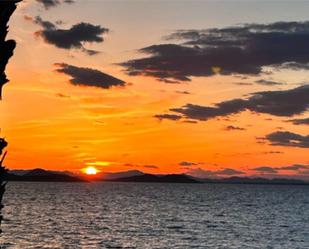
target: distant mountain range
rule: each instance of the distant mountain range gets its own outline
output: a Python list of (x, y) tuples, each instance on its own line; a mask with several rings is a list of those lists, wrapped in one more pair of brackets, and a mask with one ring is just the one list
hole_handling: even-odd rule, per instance
[(137, 170), (130, 170), (128, 171), (112, 173), (102, 173), (98, 174), (97, 178), (101, 179), (102, 180), (111, 180), (125, 178), (140, 176), (144, 175), (145, 173), (141, 171)]
[(9, 181), (30, 181), (39, 182), (37, 181), (46, 182), (85, 182), (85, 180), (79, 177), (71, 175), (67, 173), (61, 172), (42, 170), (44, 169), (34, 169), (32, 170), (25, 170), (9, 171), (9, 173), (7, 173), (6, 180)]
[(125, 177), (108, 180), (108, 181), (119, 182), (152, 182), (183, 183), (208, 183), (231, 184), (252, 184), (285, 185), (309, 185), (309, 182), (303, 181), (304, 180), (277, 178), (272, 179), (262, 178), (238, 177), (221, 178), (213, 179), (209, 178), (205, 179), (197, 178), (184, 174), (179, 174), (159, 175), (147, 174), (138, 175), (129, 177)]
[(228, 177), (230, 178), (214, 179), (200, 179), (202, 182), (207, 183), (211, 183), (232, 184), (254, 184), (275, 185), (309, 185), (309, 182), (308, 182), (301, 180), (296, 179), (276, 178), (270, 179), (259, 177), (252, 177), (254, 178), (248, 177)]
[(309, 182), (303, 181), (304, 180), (278, 178), (270, 179), (259, 177), (234, 177), (215, 179), (210, 178), (206, 179), (197, 178), (184, 174), (169, 174), (163, 175), (151, 174), (147, 174), (141, 171), (135, 170), (113, 173), (101, 173), (95, 176), (88, 177), (81, 175), (77, 175), (68, 171), (49, 171), (42, 169), (35, 169), (31, 170), (13, 170), (8, 172), (6, 179), (9, 181), (21, 181), (64, 182), (77, 182), (98, 181), (121, 182), (137, 182), (180, 183), (209, 183), (232, 184), (252, 184), (285, 185), (309, 185)]
[(141, 175), (119, 178), (110, 180), (108, 181), (128, 182), (154, 182), (179, 183), (198, 183), (202, 182), (190, 176), (183, 174), (179, 174), (159, 175), (147, 174), (143, 174)]

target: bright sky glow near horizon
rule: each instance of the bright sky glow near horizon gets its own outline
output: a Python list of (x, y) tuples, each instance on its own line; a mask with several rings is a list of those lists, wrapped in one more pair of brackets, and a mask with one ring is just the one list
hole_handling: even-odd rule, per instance
[[(11, 169), (28, 169), (40, 167), (44, 169), (78, 171), (90, 165), (102, 172), (112, 172), (136, 169), (151, 173), (186, 173), (207, 176), (258, 175), (276, 176), (289, 175), (309, 179), (309, 117), (308, 113), (309, 101), (308, 82), (309, 76), (309, 52), (303, 44), (309, 42), (308, 1), (183, 1), (170, 0), (166, 1), (135, 0), (110, 1), (78, 0), (70, 4), (61, 1), (53, 6), (44, 6), (44, 0), (25, 0), (11, 18), (9, 37), (17, 41), (17, 48), (6, 70), (10, 81), (4, 88), (0, 111), (1, 136), (5, 136), (9, 143), (6, 166)], [(72, 26), (81, 23), (100, 26), (102, 32), (91, 38), (103, 37), (105, 41), (75, 43), (79, 36), (79, 30), (64, 38), (54, 35), (60, 30), (70, 30)], [(252, 61), (243, 63), (233, 48), (239, 44), (249, 50)], [(224, 29), (235, 27), (231, 40), (219, 40)], [(220, 74), (214, 74), (211, 67), (204, 60), (212, 56), (213, 67), (220, 67)], [(275, 22), (287, 22), (289, 27), (269, 28)], [(252, 50), (268, 53), (261, 59), (254, 57)], [(285, 97), (268, 96), (267, 91), (273, 91)], [(252, 28), (246, 31), (240, 29), (246, 24)], [(260, 31), (254, 24), (266, 25)], [(272, 34), (276, 37), (265, 38), (264, 33)], [(91, 37), (92, 30), (88, 31), (82, 35)], [(285, 55), (276, 53), (282, 46)], [(282, 67), (285, 63), (293, 63), (298, 65)], [(225, 106), (226, 101), (233, 101), (232, 105)], [(282, 34), (282, 39), (277, 40), (277, 33)], [(196, 30), (196, 34), (183, 33)], [(149, 47), (143, 52), (138, 50)], [(99, 53), (90, 55), (94, 50)], [(91, 76), (96, 80), (90, 82)], [(261, 44), (268, 44), (265, 48)]]

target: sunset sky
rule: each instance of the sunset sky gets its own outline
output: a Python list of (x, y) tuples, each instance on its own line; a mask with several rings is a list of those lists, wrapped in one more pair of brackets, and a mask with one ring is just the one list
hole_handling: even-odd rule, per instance
[(7, 68), (7, 74), (11, 81), (3, 89), (3, 100), (0, 104), (0, 119), (1, 135), (9, 142), (6, 166), (11, 169), (30, 169), (39, 167), (44, 169), (78, 171), (87, 166), (93, 166), (104, 173), (136, 169), (151, 173), (188, 173), (198, 176), (267, 175), (273, 176), (290, 175), (309, 179), (309, 83), (309, 34), (308, 1), (223, 1), (171, 0), (167, 1), (133, 0), (49, 0), (24, 0), (18, 7), (11, 20), (9, 37), (17, 41), (17, 49)]

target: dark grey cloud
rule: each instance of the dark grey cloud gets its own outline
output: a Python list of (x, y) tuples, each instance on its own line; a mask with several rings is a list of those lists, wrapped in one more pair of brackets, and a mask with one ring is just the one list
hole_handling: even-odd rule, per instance
[(171, 120), (176, 121), (182, 118), (182, 116), (173, 114), (157, 114), (159, 115), (154, 115), (154, 117), (159, 119), (160, 120), (167, 119)]
[(304, 170), (306, 171), (301, 171), (297, 173), (301, 176), (304, 176), (309, 177), (309, 170)]
[(196, 177), (203, 178), (212, 178), (228, 176), (240, 175), (245, 174), (245, 173), (241, 171), (228, 168), (220, 170), (213, 170), (215, 171), (210, 170), (206, 170), (199, 168), (195, 168), (187, 171), (186, 174)]
[(138, 164), (135, 164), (127, 163), (123, 165), (127, 167), (140, 168), (154, 169), (158, 169), (159, 167), (159, 166), (151, 164), (142, 165)]
[(259, 167), (252, 169), (252, 170), (262, 173), (273, 174), (277, 174), (278, 172), (279, 171), (271, 167), (267, 167), (265, 166), (263, 167)]
[(265, 138), (261, 138), (263, 139), (269, 142), (270, 142), (271, 145), (276, 146), (298, 147), (303, 148), (309, 148), (309, 135), (307, 136), (305, 136), (298, 134), (286, 131), (278, 131), (267, 135)]
[(177, 93), (186, 95), (190, 95), (191, 93), (187, 91), (174, 91)]
[(302, 119), (296, 119), (288, 120), (288, 122), (291, 122), (295, 125), (309, 125), (309, 118), (306, 118)]
[(24, 18), (29, 21), (31, 21), (41, 26), (45, 29), (50, 30), (48, 29), (52, 30), (50, 29), (56, 29), (56, 25), (49, 21), (43, 20), (40, 16), (36, 16), (34, 19), (30, 16), (25, 16)]
[(62, 3), (64, 3), (71, 4), (75, 2), (74, 0), (35, 0), (39, 3), (43, 5), (45, 9), (48, 9), (52, 7), (55, 7), (61, 4)]
[(277, 69), (283, 69), (300, 70), (309, 70), (309, 63), (304, 63), (290, 62), (286, 62), (288, 63), (283, 63), (283, 64), (278, 66)]
[(229, 175), (227, 176), (236, 175), (240, 175), (245, 173), (243, 172), (238, 170), (227, 168), (226, 169), (220, 170), (213, 172), (217, 175)]
[[(234, 176), (241, 175), (245, 174), (245, 172), (229, 168), (227, 168), (220, 170), (206, 170), (199, 168), (192, 168), (194, 169), (189, 169), (186, 173), (195, 177), (206, 178), (214, 178), (219, 177)], [(278, 167), (274, 167), (264, 166), (258, 167), (251, 169), (251, 171), (255, 171), (259, 174), (272, 175), (277, 175), (279, 176), (280, 171), (294, 171), (295, 173), (305, 175), (303, 174), (308, 174), (309, 170), (309, 165), (306, 165), (296, 164), (294, 165)]]
[(270, 167), (266, 166), (262, 167), (258, 167), (251, 170), (261, 173), (270, 174), (278, 174), (280, 170), (281, 171), (294, 171), (300, 173), (305, 171), (309, 169), (309, 165), (306, 165), (296, 164), (294, 165), (278, 167)]
[(241, 86), (252, 86), (253, 84), (254, 83), (244, 82), (237, 82), (233, 83), (233, 84)]
[(154, 169), (158, 169), (159, 167), (155, 165), (143, 165), (144, 168)]
[(56, 70), (57, 72), (65, 74), (71, 77), (70, 82), (71, 84), (81, 86), (88, 86), (97, 87), (101, 88), (108, 89), (114, 86), (125, 86), (126, 84), (125, 82), (119, 79), (107, 74), (95, 69), (88, 68), (78, 67), (63, 63), (57, 63), (59, 64), (54, 64), (58, 67)]
[(211, 178), (216, 177), (216, 176), (213, 171), (201, 169), (202, 168), (197, 168), (193, 169), (190, 169), (185, 173), (194, 177), (203, 178)]
[(225, 130), (230, 131), (238, 130), (241, 131), (247, 130), (245, 128), (237, 127), (238, 126), (228, 125), (230, 126), (227, 126), (226, 125)]
[(201, 164), (199, 163), (184, 161), (182, 162), (180, 162), (179, 165), (183, 167), (195, 166)]
[[(84, 45), (86, 43), (100, 43), (104, 41), (103, 34), (108, 33), (109, 29), (100, 26), (82, 22), (74, 25), (68, 29), (62, 29), (52, 22), (43, 20), (41, 17), (38, 16), (31, 21), (41, 26), (43, 29), (36, 32), (36, 35), (43, 38), (46, 43), (51, 44), (59, 48), (66, 49), (78, 49), (83, 51), (90, 55), (98, 54), (98, 51), (90, 50), (85, 48)], [(26, 17), (28, 21), (30, 17)]]
[(257, 80), (254, 82), (260, 85), (271, 86), (280, 85), (284, 85), (284, 83), (280, 82), (278, 82), (270, 80), (260, 79), (261, 80)]
[(262, 154), (267, 154), (265, 155), (270, 154), (284, 154), (284, 152), (280, 151), (264, 151), (266, 152), (262, 152)]
[[(190, 81), (192, 76), (211, 76), (219, 73), (223, 75), (260, 75), (265, 66), (276, 67), (284, 65), (285, 68), (300, 68), (304, 69), (308, 67), (309, 59), (309, 22), (278, 22), (267, 24), (248, 24), (240, 26), (230, 27), (220, 29), (192, 30), (181, 30), (174, 33), (168, 37), (171, 43), (167, 44), (157, 44), (140, 49), (140, 52), (149, 55), (143, 58), (128, 61), (121, 64), (126, 70), (129, 75), (142, 75), (155, 77), (159, 80), (169, 83), (173, 82)], [(178, 41), (173, 44), (172, 40)]]
[(276, 116), (291, 116), (304, 113), (309, 107), (309, 85), (305, 85), (297, 88), (286, 90), (272, 91), (268, 91), (252, 93), (247, 99), (234, 99), (217, 103), (213, 106), (203, 106), (191, 104), (187, 104), (179, 108), (173, 108), (169, 110), (174, 114), (163, 114), (154, 116), (162, 119), (166, 118), (169, 119), (169, 115), (175, 115), (179, 118), (180, 114), (182, 118), (204, 121), (209, 119), (224, 116), (240, 113), (241, 112), (247, 110), (258, 113), (270, 114)]
[(182, 123), (196, 124), (199, 123), (197, 121), (193, 120), (183, 120)]
[(296, 171), (300, 170), (304, 170), (309, 169), (309, 165), (305, 165), (295, 164), (296, 165), (286, 166), (285, 166), (277, 168), (277, 169), (282, 170)]
[(62, 93), (57, 93), (54, 95), (60, 98), (70, 98), (70, 96)]

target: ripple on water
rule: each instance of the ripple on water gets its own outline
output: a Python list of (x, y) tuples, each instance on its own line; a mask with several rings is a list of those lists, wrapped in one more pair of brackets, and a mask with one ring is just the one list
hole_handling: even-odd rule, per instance
[(309, 248), (309, 187), (303, 186), (224, 185), (208, 184), (180, 184), (86, 183), (9, 183), (5, 197), (4, 221), (2, 227), (4, 232), (1, 237), (1, 248), (25, 249), (46, 248), (60, 249), (134, 248), (151, 249), (190, 248), (230, 248), (276, 248), (284, 249)]

